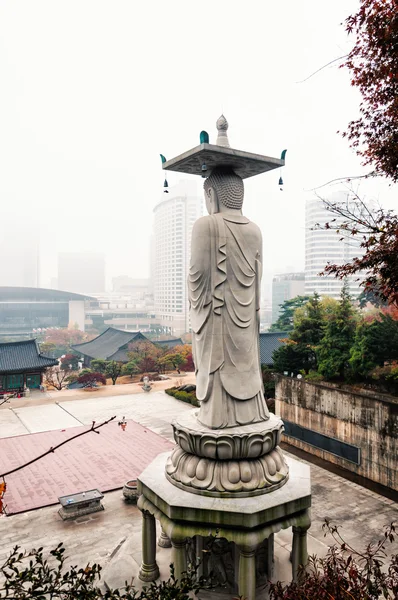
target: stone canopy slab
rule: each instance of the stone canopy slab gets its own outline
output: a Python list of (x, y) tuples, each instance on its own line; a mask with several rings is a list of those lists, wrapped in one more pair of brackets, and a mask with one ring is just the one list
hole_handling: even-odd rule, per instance
[(282, 488), (276, 490), (271, 493), (253, 497), (237, 498), (221, 498), (198, 495), (179, 489), (166, 479), (164, 467), (169, 454), (162, 453), (141, 473), (138, 479), (138, 491), (167, 517), (174, 521), (208, 524), (215, 523), (221, 526), (249, 529), (289, 517), (294, 514), (303, 512), (311, 507), (310, 467), (294, 459), (286, 458), (290, 474), (290, 478)]
[[(209, 176), (212, 170), (216, 167), (229, 167), (233, 169), (235, 173), (243, 179), (257, 175), (281, 167), (285, 166), (285, 161), (280, 159), (270, 157), (226, 147), (205, 143), (203, 143), (198, 146), (178, 156), (163, 163), (163, 169), (189, 174), (204, 176)], [(203, 171), (202, 166), (206, 166), (207, 170)]]

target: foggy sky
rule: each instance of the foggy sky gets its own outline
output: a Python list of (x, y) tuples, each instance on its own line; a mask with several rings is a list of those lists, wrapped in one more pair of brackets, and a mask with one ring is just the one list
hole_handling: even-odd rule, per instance
[[(153, 206), (161, 199), (163, 179), (159, 152), (170, 158), (199, 144), (199, 131), (208, 130), (211, 142), (216, 136), (215, 121), (223, 111), (228, 120), (231, 147), (277, 157), (287, 147), (283, 193), (278, 188), (279, 170), (245, 181), (244, 213), (260, 225), (264, 239), (265, 270), (277, 272), (289, 268), (304, 268), (304, 204), (307, 191), (337, 177), (364, 174), (360, 161), (336, 132), (358, 115), (359, 94), (350, 87), (349, 74), (333, 65), (304, 83), (297, 83), (331, 60), (347, 53), (351, 45), (340, 23), (359, 6), (357, 1), (286, 0), (282, 2), (219, 0), (150, 2), (85, 0), (0, 0), (0, 190), (2, 228), (26, 218), (41, 236), (41, 285), (45, 288), (56, 273), (57, 251), (96, 251), (106, 253), (108, 277), (124, 274), (137, 278), (149, 275), (149, 248)], [(380, 180), (361, 185), (361, 192), (377, 196), (389, 207), (394, 207), (396, 190)], [(169, 173), (169, 185), (179, 181), (180, 175)], [(198, 179), (198, 189), (201, 194), (202, 181)]]

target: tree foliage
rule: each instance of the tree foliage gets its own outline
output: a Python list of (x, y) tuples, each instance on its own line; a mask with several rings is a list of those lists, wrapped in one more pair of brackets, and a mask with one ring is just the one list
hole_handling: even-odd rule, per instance
[(102, 568), (98, 563), (88, 564), (82, 568), (71, 566), (68, 570), (65, 563), (66, 559), (64, 546), (60, 543), (56, 548), (50, 551), (48, 557), (44, 555), (43, 547), (29, 551), (22, 551), (16, 545), (0, 568), (2, 582), (0, 586), (0, 598), (26, 600), (50, 598), (56, 600), (188, 600), (201, 589), (207, 589), (209, 585), (203, 576), (198, 576), (197, 565), (190, 565), (179, 581), (175, 576), (172, 564), (170, 570), (170, 578), (165, 581), (150, 583), (141, 592), (126, 582), (126, 587), (121, 590), (115, 589), (105, 589), (99, 586)]
[(378, 313), (377, 318), (371, 322), (363, 321), (357, 328), (353, 345), (350, 354), (350, 365), (355, 375), (365, 377), (377, 366), (383, 367), (386, 361), (393, 360), (398, 357), (398, 321), (394, 320), (389, 314)]
[[(27, 600), (50, 598), (54, 600), (179, 600), (188, 600), (201, 590), (211, 590), (213, 575), (211, 571), (206, 578), (197, 574), (201, 560), (189, 566), (178, 581), (175, 576), (173, 565), (170, 566), (170, 578), (164, 581), (154, 582), (140, 591), (126, 582), (126, 587), (119, 590), (99, 586), (102, 567), (96, 563), (82, 567), (72, 566), (67, 569), (64, 545), (60, 544), (46, 556), (42, 547), (29, 551), (22, 551), (16, 545), (0, 567), (0, 598)], [(298, 581), (287, 584), (280, 582), (270, 583), (269, 591), (271, 600), (363, 600), (396, 599), (398, 594), (398, 554), (387, 559), (386, 544), (395, 542), (396, 531), (394, 523), (386, 528), (383, 538), (375, 544), (371, 544), (363, 551), (357, 550), (344, 541), (337, 527), (326, 522), (325, 529), (331, 533), (335, 541), (324, 559), (310, 557), (308, 566), (299, 573)], [(206, 552), (212, 553), (211, 545)]]
[(57, 390), (61, 390), (66, 387), (67, 383), (68, 371), (64, 370), (57, 366), (53, 366), (55, 367), (47, 368), (44, 374), (45, 382), (50, 386), (51, 386)]
[(122, 375), (128, 375), (132, 378), (134, 374), (138, 374), (140, 371), (136, 361), (129, 361), (129, 362), (123, 365), (122, 368)]
[(182, 354), (177, 352), (172, 352), (174, 353), (169, 353), (158, 359), (157, 363), (161, 366), (168, 367), (172, 366), (180, 375), (180, 367), (187, 361)]
[(312, 297), (309, 297), (306, 303), (296, 308), (292, 315), (293, 329), (289, 337), (284, 340), (284, 345), (274, 351), (273, 356), (274, 367), (277, 371), (284, 372), (292, 372), (297, 373), (303, 369), (307, 374), (311, 369), (316, 369), (317, 365), (317, 358), (316, 349), (322, 337), (323, 331), (323, 317), (324, 311), (319, 296), (316, 292)]
[(318, 366), (319, 373), (329, 379), (339, 378), (343, 379), (346, 374), (349, 367), (350, 354), (354, 339), (356, 327), (356, 314), (351, 301), (347, 286), (344, 285), (341, 292), (340, 300), (337, 306), (335, 313), (329, 316), (321, 339), (317, 348)]
[(60, 361), (61, 365), (61, 368), (66, 371), (67, 370), (76, 370), (78, 369), (79, 357), (74, 353), (66, 353), (68, 354), (62, 356)]
[(370, 295), (378, 299), (382, 303), (392, 303), (398, 306), (398, 216), (391, 211), (385, 211), (380, 208), (376, 210), (370, 210), (362, 199), (353, 192), (356, 201), (339, 202), (335, 203), (324, 201), (333, 218), (322, 227), (326, 229), (333, 229), (346, 235), (361, 239), (359, 255), (350, 262), (343, 264), (328, 263), (323, 271), (326, 276), (330, 274), (342, 279), (356, 275), (363, 286), (365, 295)]
[(107, 361), (106, 365), (105, 372), (106, 377), (108, 377), (112, 380), (112, 384), (115, 385), (118, 377), (121, 375), (122, 369), (122, 363), (115, 361)]
[(310, 556), (308, 566), (301, 570), (297, 581), (286, 585), (282, 582), (270, 583), (270, 600), (378, 600), (382, 598), (393, 600), (398, 597), (398, 554), (393, 555), (391, 559), (386, 564), (386, 546), (388, 542), (395, 543), (396, 527), (393, 523), (385, 529), (383, 538), (375, 544), (371, 544), (363, 551), (356, 550), (346, 542), (341, 535), (338, 528), (327, 521), (324, 527), (334, 538), (335, 544), (330, 547), (325, 558), (321, 559), (315, 556)]
[(92, 359), (90, 365), (92, 370), (100, 373), (105, 374), (106, 369), (107, 365), (107, 361), (103, 359)]
[(64, 354), (73, 353), (72, 346), (78, 344), (89, 341), (95, 337), (94, 335), (75, 329), (65, 328), (57, 329), (48, 329), (45, 333), (43, 342), (41, 345), (42, 352), (45, 353), (43, 348), (50, 347), (52, 351), (57, 358)]
[(347, 131), (342, 135), (348, 138), (350, 144), (362, 158), (364, 164), (372, 166), (375, 172), (389, 177), (394, 182), (398, 182), (398, 12), (396, 0), (361, 0), (358, 12), (348, 17), (345, 23), (347, 33), (355, 38), (354, 44), (342, 67), (349, 69), (351, 76), (351, 84), (358, 89), (362, 97), (359, 109), (360, 117), (350, 122)]
[(269, 330), (271, 332), (284, 332), (289, 333), (293, 328), (293, 317), (296, 309), (302, 306), (307, 303), (310, 297), (308, 296), (298, 296), (294, 298), (284, 301), (280, 306), (280, 313), (278, 318), (276, 322), (272, 324)]
[(87, 369), (86, 372), (80, 375), (77, 380), (80, 383), (85, 387), (95, 387), (99, 383), (106, 385), (106, 380), (105, 376), (101, 373), (95, 372), (90, 372)]

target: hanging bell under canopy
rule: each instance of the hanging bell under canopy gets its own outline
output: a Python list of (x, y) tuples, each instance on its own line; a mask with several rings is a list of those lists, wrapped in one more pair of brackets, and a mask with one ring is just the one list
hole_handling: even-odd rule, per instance
[(168, 182), (166, 178), (164, 181), (164, 193), (169, 193), (168, 188), (167, 190), (168, 186)]
[(279, 181), (278, 185), (281, 186), (283, 185), (283, 180), (281, 176), (279, 179)]

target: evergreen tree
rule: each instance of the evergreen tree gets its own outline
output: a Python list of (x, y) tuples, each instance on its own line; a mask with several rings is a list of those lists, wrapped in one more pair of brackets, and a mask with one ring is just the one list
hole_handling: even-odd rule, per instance
[(294, 314), (297, 308), (301, 307), (307, 303), (310, 297), (308, 296), (297, 296), (297, 297), (287, 300), (280, 305), (280, 313), (278, 318), (276, 322), (272, 324), (269, 330), (271, 332), (285, 332), (287, 333), (293, 330), (293, 324)]
[(348, 373), (351, 348), (354, 341), (356, 325), (356, 312), (352, 304), (348, 289), (348, 285), (345, 283), (342, 289), (339, 302), (334, 313), (330, 314), (326, 322), (323, 335), (316, 352), (318, 361), (318, 367), (319, 373), (329, 379), (342, 378)]
[(316, 347), (319, 343), (323, 334), (323, 308), (319, 296), (316, 292), (306, 303), (305, 305), (296, 309), (293, 316), (293, 330), (290, 335), (290, 339), (286, 341), (285, 345), (277, 349), (273, 354), (274, 368), (278, 371), (298, 372), (303, 369), (307, 374), (310, 369), (316, 369), (317, 364), (316, 355)]
[(351, 350), (350, 364), (355, 374), (365, 378), (377, 366), (384, 366), (385, 361), (398, 359), (398, 322), (389, 315), (380, 314), (379, 318), (370, 323), (364, 322), (357, 327), (353, 346)]

